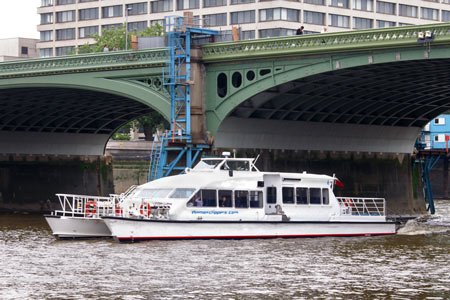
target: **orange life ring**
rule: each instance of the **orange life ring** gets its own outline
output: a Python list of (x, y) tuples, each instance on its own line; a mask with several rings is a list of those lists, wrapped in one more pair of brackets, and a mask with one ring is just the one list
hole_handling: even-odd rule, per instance
[(147, 203), (143, 203), (140, 207), (140, 214), (148, 217), (149, 216), (151, 212), (151, 208), (149, 204)]
[(123, 211), (122, 211), (121, 207), (117, 206), (115, 208), (115, 214), (118, 215), (122, 215)]
[(86, 215), (90, 216), (94, 215), (97, 211), (97, 206), (95, 201), (91, 200), (89, 201), (87, 201), (85, 205), (85, 209)]

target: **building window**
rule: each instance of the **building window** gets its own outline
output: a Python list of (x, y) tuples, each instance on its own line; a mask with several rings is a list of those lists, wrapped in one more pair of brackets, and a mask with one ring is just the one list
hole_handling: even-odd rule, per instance
[(90, 26), (86, 27), (80, 27), (79, 30), (79, 38), (88, 38), (96, 34), (98, 34), (98, 26)]
[(112, 30), (117, 28), (124, 25), (120, 23), (115, 23), (117, 24), (112, 24), (102, 25), (102, 30)]
[(434, 124), (437, 125), (445, 125), (445, 118), (437, 118), (434, 120)]
[(128, 8), (128, 15), (138, 15), (147, 14), (148, 12), (148, 6), (147, 2), (144, 2), (140, 3), (128, 4), (126, 7), (127, 10)]
[(394, 27), (396, 26), (396, 23), (394, 22), (388, 21), (378, 20), (376, 21), (377, 23), (377, 28), (381, 28)]
[(110, 24), (102, 25), (102, 30), (112, 30), (117, 28), (121, 26), (123, 26), (123, 24), (121, 23), (118, 23), (114, 24)]
[(445, 142), (445, 134), (438, 134), (434, 136), (434, 141), (437, 142)]
[(156, 20), (151, 20), (150, 22), (151, 26), (158, 24), (163, 27), (164, 27), (166, 23), (165, 24), (165, 19), (160, 19)]
[(41, 16), (41, 23), (39, 24), (49, 24), (53, 23), (53, 13), (47, 13), (39, 15)]
[(377, 1), (377, 13), (380, 13), (394, 15), (396, 14), (396, 4), (394, 3), (387, 2)]
[(418, 15), (418, 9), (416, 6), (412, 6), (408, 5), (399, 4), (399, 14), (400, 16), (411, 17), (417, 17)]
[(358, 10), (369, 11), (373, 11), (373, 0), (353, 0), (353, 8)]
[(439, 11), (437, 9), (427, 8), (422, 7), (421, 10), (421, 17), (422, 19), (435, 20), (437, 21), (438, 19), (438, 13)]
[(316, 12), (308, 11), (304, 11), (304, 17), (303, 19), (304, 23), (312, 24), (325, 25), (325, 13)]
[(56, 4), (59, 5), (74, 4), (75, 2), (75, 0), (57, 0)]
[(237, 24), (250, 23), (254, 23), (255, 21), (255, 11), (253, 10), (249, 11), (245, 11), (235, 12), (231, 13), (231, 24)]
[(203, 3), (203, 7), (211, 7), (222, 6), (226, 6), (227, 4), (227, 0), (204, 0)]
[(259, 17), (261, 22), (266, 21), (280, 20), (293, 21), (298, 22), (299, 20), (299, 10), (290, 9), (284, 8), (273, 8), (269, 9), (263, 9), (259, 11), (260, 15)]
[(139, 22), (130, 22), (127, 24), (127, 28), (129, 32), (140, 32), (146, 29), (147, 27), (147, 21), (141, 21)]
[(449, 4), (450, 4), (450, 0), (442, 0), (442, 3)]
[(70, 22), (75, 21), (75, 10), (70, 10), (72, 11), (68, 11), (56, 12), (56, 21), (57, 23)]
[(70, 55), (74, 54), (75, 50), (75, 47), (73, 46), (68, 46), (64, 47), (57, 47), (55, 48), (56, 52), (56, 56)]
[(404, 26), (410, 26), (414, 24), (406, 23), (400, 23), (397, 25), (401, 27)]
[(53, 0), (41, 0), (41, 7), (53, 6)]
[(177, 10), (192, 9), (196, 9), (200, 7), (200, 1), (198, 0), (177, 0)]
[(320, 5), (325, 5), (325, 0), (304, 0), (304, 4), (305, 3)]
[(349, 28), (350, 18), (349, 16), (348, 16), (329, 14), (329, 22), (330, 26), (341, 27), (345, 28)]
[(47, 31), (41, 31), (40, 34), (40, 41), (42, 42), (49, 41), (53, 41), (53, 31), (51, 30)]
[(98, 19), (99, 17), (99, 9), (97, 8), (90, 8), (88, 9), (80, 9), (79, 12), (79, 20), (87, 20)]
[(89, 2), (100, 1), (98, 0), (79, 0), (78, 2), (80, 3)]
[(173, 1), (171, 0), (160, 0), (158, 1), (152, 1), (151, 4), (152, 11), (153, 13), (169, 11), (173, 11)]
[(241, 31), (240, 35), (240, 39), (242, 40), (246, 40), (255, 39), (255, 31), (253, 30), (249, 30), (251, 31)]
[(277, 37), (282, 36), (290, 36), (295, 35), (296, 31), (297, 30), (282, 28), (273, 28), (271, 29), (265, 29), (259, 30), (259, 38)]
[(21, 47), (21, 54), (24, 55), (28, 55), (28, 47)]
[(373, 28), (373, 20), (371, 19), (362, 18), (354, 17), (353, 20), (353, 29), (366, 29)]
[(38, 51), (40, 51), (40, 57), (52, 57), (53, 55), (53, 48), (42, 48)]
[(349, 8), (349, 0), (329, 0), (329, 5), (332, 6), (343, 8)]
[(56, 39), (57, 41), (62, 40), (68, 40), (75, 39), (75, 28), (70, 28), (68, 29), (64, 29), (56, 30)]
[(218, 14), (204, 15), (204, 23), (203, 25), (207, 27), (216, 26), (226, 26), (227, 24), (227, 14), (225, 13), (221, 13), (223, 14)]
[(449, 22), (450, 20), (450, 11), (448, 11), (442, 10), (441, 21), (444, 22)]
[(114, 6), (102, 7), (102, 18), (120, 17), (124, 14), (123, 13), (122, 5), (116, 5)]
[(242, 4), (249, 3), (253, 3), (256, 1), (254, 0), (231, 0), (230, 4)]
[[(221, 30), (218, 35), (215, 35), (215, 40), (216, 42), (220, 42), (233, 41), (233, 39), (232, 30)], [(221, 96), (222, 97), (224, 97), (226, 94), (227, 89), (226, 80), (226, 75), (222, 73), (221, 75), (225, 76), (225, 80), (221, 80), (221, 83), (223, 88), (218, 89), (218, 93), (226, 93)]]

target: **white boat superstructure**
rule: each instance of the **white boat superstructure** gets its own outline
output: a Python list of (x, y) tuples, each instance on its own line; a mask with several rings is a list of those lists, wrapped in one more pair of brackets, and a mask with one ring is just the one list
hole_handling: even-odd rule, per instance
[(120, 241), (136, 241), (152, 239), (248, 238), (369, 235), (395, 234), (395, 223), (385, 221), (385, 200), (380, 198), (336, 198), (332, 190), (337, 178), (325, 175), (302, 173), (287, 173), (261, 172), (255, 167), (253, 158), (226, 158), (203, 158), (195, 168), (186, 170), (185, 174), (162, 178), (139, 186), (124, 199), (120, 206), (122, 211), (120, 216), (103, 216), (102, 218), (113, 236)]

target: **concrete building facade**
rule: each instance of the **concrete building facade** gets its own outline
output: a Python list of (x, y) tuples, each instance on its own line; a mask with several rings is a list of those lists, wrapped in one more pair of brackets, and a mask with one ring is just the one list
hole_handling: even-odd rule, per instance
[(166, 15), (183, 15), (183, 11), (192, 11), (194, 20), (198, 25), (219, 30), (229, 35), (233, 26), (239, 27), (241, 39), (251, 39), (295, 34), (296, 29), (303, 24), (306, 33), (320, 33), (325, 27), (328, 32), (422, 24), (450, 21), (450, 0), (300, 0), (294, 1), (274, 0), (169, 0), (143, 1), (139, 0), (41, 0), (41, 6), (37, 9), (41, 19), (38, 29), (40, 33), (39, 51), (41, 57), (57, 56), (72, 52), (76, 47), (93, 41), (89, 36), (96, 33), (101, 34), (101, 30), (124, 24), (128, 18), (128, 29), (139, 31), (156, 22), (162, 23)]
[(26, 59), (35, 58), (39, 57), (39, 53), (37, 49), (37, 44), (39, 41), (38, 39), (22, 38), (17, 37), (17, 38), (0, 39), (0, 62), (4, 61), (8, 61), (22, 59)]

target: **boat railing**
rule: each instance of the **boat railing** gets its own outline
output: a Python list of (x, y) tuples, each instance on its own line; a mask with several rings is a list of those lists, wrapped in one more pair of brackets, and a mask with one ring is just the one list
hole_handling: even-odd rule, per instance
[(56, 194), (59, 200), (61, 206), (61, 210), (55, 210), (53, 215), (61, 216), (65, 216), (85, 218), (97, 218), (108, 215), (109, 216), (118, 214), (118, 209), (116, 206), (120, 198), (120, 195), (116, 195), (114, 194), (109, 197), (93, 196), (84, 195), (66, 194)]
[(337, 200), (340, 206), (341, 215), (364, 216), (386, 216), (386, 207), (384, 198), (365, 198), (343, 197), (336, 197)]

